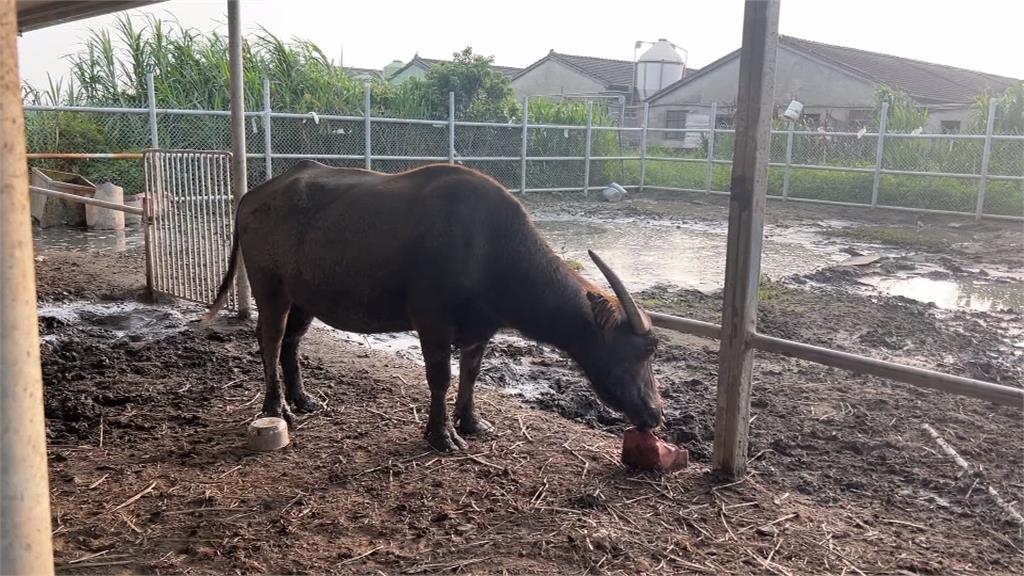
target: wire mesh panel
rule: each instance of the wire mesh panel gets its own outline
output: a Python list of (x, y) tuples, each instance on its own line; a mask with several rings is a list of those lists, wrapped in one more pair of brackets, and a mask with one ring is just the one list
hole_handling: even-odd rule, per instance
[[(178, 298), (205, 304), (212, 303), (228, 266), (234, 225), (230, 170), (231, 153), (218, 151), (150, 150), (144, 153), (148, 217), (152, 219), (152, 264), (153, 286), (155, 290)], [(230, 308), (237, 306), (233, 289), (226, 304)]]
[[(150, 132), (147, 115), (142, 113), (103, 112), (68, 110), (30, 110), (25, 111), (25, 123), (27, 151), (31, 153), (87, 153), (140, 152), (150, 145)], [(141, 193), (145, 187), (142, 167), (138, 160), (106, 159), (41, 159), (30, 161), (30, 166), (79, 174), (93, 182), (112, 182), (123, 188), (127, 196)]]

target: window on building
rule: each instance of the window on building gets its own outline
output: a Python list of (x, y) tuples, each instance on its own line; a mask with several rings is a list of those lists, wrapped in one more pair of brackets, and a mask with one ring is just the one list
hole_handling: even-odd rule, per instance
[[(673, 129), (681, 129), (686, 128), (688, 111), (686, 110), (670, 110), (666, 112), (666, 128)], [(683, 140), (686, 136), (686, 132), (666, 132), (666, 139), (671, 140)]]
[(940, 123), (940, 130), (942, 134), (956, 134), (960, 133), (961, 127), (961, 121), (957, 120), (942, 120)]

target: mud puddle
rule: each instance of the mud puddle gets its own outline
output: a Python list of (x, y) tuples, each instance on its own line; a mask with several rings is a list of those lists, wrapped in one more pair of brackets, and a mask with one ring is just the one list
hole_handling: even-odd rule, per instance
[(63, 338), (73, 338), (85, 335), (109, 340), (112, 344), (124, 341), (138, 342), (156, 340), (184, 330), (188, 319), (179, 311), (169, 306), (158, 306), (129, 301), (102, 303), (87, 301), (75, 301), (41, 306), (37, 311), (40, 325), (41, 339), (44, 343), (54, 343)]
[(1024, 310), (1024, 281), (1017, 279), (986, 279), (969, 276), (965, 277), (937, 278), (921, 275), (900, 274), (895, 276), (870, 275), (860, 278), (860, 282), (868, 285), (885, 294), (904, 297), (927, 303), (931, 303), (942, 309), (964, 309), (983, 312), (1007, 310)]
[(43, 229), (38, 227), (33, 227), (33, 236), (35, 244), (37, 250), (44, 249), (85, 250), (106, 253), (117, 253), (143, 247), (144, 237), (141, 228), (128, 228), (119, 231), (109, 230), (87, 230), (63, 227), (55, 227)]
[[(608, 262), (632, 289), (644, 289), (657, 284), (669, 284), (708, 292), (722, 288), (724, 283), (727, 225), (721, 222), (682, 222), (624, 219), (620, 220), (569, 218), (552, 215), (538, 215), (534, 219), (543, 235), (561, 256), (581, 262), (585, 276), (600, 280), (600, 274), (587, 255), (587, 250), (592, 249)], [(766, 226), (761, 271), (772, 278), (805, 274), (837, 264), (850, 256), (845, 250), (851, 243), (832, 241), (812, 226)]]
[[(569, 378), (575, 369), (569, 360), (553, 348), (533, 342), (511, 332), (503, 332), (496, 335), (491, 341), (483, 361), (480, 382), (508, 394), (529, 401), (538, 401), (556, 392), (554, 381), (563, 376)], [(386, 353), (411, 362), (419, 366), (425, 366), (417, 332), (407, 332), (376, 334), (361, 334), (337, 330), (316, 319), (313, 327), (338, 339), (372, 350)], [(451, 363), (452, 377), (457, 378), (459, 371), (458, 351), (454, 351)]]

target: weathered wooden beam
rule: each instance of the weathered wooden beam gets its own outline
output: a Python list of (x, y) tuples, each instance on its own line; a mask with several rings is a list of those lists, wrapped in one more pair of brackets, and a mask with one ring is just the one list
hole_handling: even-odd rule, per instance
[(736, 136), (731, 183), (728, 237), (713, 460), (713, 468), (725, 477), (736, 478), (745, 472), (748, 441), (751, 376), (753, 353), (749, 340), (756, 327), (757, 298), (763, 230), (763, 218), (766, 200), (771, 120), (773, 109), (775, 64), (778, 36), (779, 0), (746, 0), (745, 7), (736, 116)]
[(0, 0), (0, 574), (53, 574), (53, 564), (45, 428), (33, 250), (24, 121), (17, 53), (17, 18), (15, 0)]

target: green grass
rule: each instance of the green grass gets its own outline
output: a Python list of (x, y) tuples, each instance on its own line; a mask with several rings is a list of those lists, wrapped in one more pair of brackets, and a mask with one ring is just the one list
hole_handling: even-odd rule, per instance
[[(977, 180), (936, 176), (882, 175), (879, 186), (879, 204), (900, 207), (955, 211), (969, 213), (975, 211), (978, 185)], [(874, 174), (802, 168), (792, 168), (790, 172), (789, 197), (794, 198), (870, 204)], [(645, 185), (704, 190), (707, 163), (647, 159), (645, 173)], [(1024, 216), (1024, 184), (1018, 182), (990, 181), (986, 190), (985, 214)], [(712, 171), (712, 191), (726, 191), (730, 188), (731, 165), (715, 164)], [(782, 196), (784, 170), (780, 167), (769, 167), (768, 194)], [(639, 181), (639, 163), (625, 165), (625, 181)]]
[(875, 226), (836, 229), (828, 232), (829, 236), (845, 238), (859, 242), (928, 250), (932, 251), (941, 250), (947, 250), (953, 240), (946, 235), (934, 230), (917, 230), (909, 228), (894, 228)]

